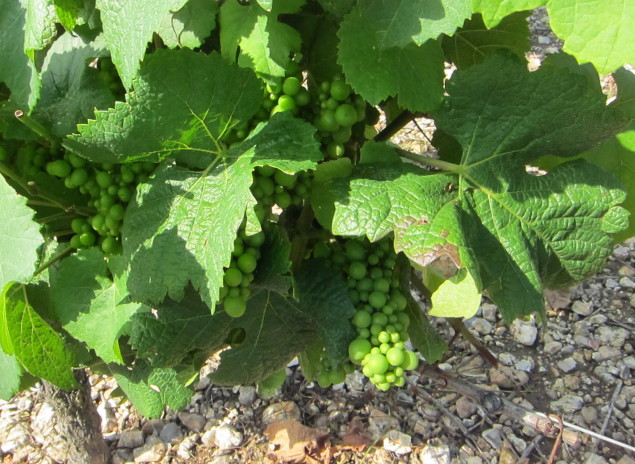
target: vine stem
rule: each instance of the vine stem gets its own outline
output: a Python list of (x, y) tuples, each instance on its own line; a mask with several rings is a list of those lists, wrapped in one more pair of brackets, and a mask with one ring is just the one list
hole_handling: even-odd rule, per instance
[(34, 132), (44, 138), (48, 141), (53, 145), (58, 145), (59, 143), (58, 138), (36, 120), (27, 115), (21, 110), (16, 110), (13, 115), (22, 123)]
[(404, 110), (399, 114), (383, 129), (375, 136), (373, 140), (377, 142), (381, 142), (389, 140), (392, 136), (396, 134), (412, 120), (416, 117), (414, 114), (407, 110)]
[(54, 255), (46, 262), (36, 269), (33, 276), (35, 276), (42, 272), (48, 268), (56, 262), (60, 260), (72, 252), (74, 248), (68, 247), (67, 248), (59, 252)]
[(465, 174), (465, 170), (464, 166), (433, 158), (413, 153), (406, 150), (401, 149), (397, 149), (400, 156), (420, 164), (440, 169), (440, 170), (452, 172), (460, 174)]

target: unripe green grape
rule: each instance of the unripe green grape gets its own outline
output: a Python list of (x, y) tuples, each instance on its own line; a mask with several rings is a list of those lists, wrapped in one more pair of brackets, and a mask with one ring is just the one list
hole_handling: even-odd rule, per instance
[(373, 324), (383, 328), (386, 326), (388, 322), (388, 318), (384, 313), (380, 312), (376, 312), (372, 314)]
[(245, 312), (246, 308), (246, 302), (240, 295), (236, 296), (229, 295), (224, 299), (223, 304), (224, 308), (227, 314), (231, 317), (237, 318), (242, 316)]
[(353, 305), (357, 305), (359, 303), (360, 299), (359, 294), (356, 290), (352, 289), (351, 288), (348, 292), (348, 295), (350, 300)]
[(380, 343), (379, 348), (381, 353), (385, 355), (389, 350), (392, 347), (387, 343), (381, 343), (381, 340)]
[(366, 328), (370, 326), (372, 321), (371, 314), (365, 311), (357, 311), (353, 319), (353, 323), (356, 327), (361, 328)]
[(352, 134), (351, 128), (349, 127), (341, 127), (334, 132), (333, 131), (331, 135), (334, 142), (342, 144), (346, 143), (351, 138)]
[(374, 290), (380, 292), (384, 293), (388, 293), (390, 290), (390, 281), (384, 278), (382, 278), (374, 280), (374, 287), (373, 285)]
[(369, 274), (372, 279), (375, 280), (383, 277), (383, 271), (382, 269), (377, 267), (374, 267), (370, 269)]
[(373, 280), (367, 277), (364, 277), (364, 278), (358, 281), (357, 284), (357, 290), (361, 292), (368, 292), (372, 290), (373, 288)]
[(393, 316), (394, 311), (394, 307), (389, 304), (387, 304), (382, 308), (382, 312), (388, 316), (389, 317), (389, 321), (392, 322), (391, 320), (391, 316)]
[(305, 106), (309, 104), (311, 100), (310, 94), (306, 88), (302, 87), (301, 87), (300, 91), (294, 96), (294, 100), (295, 100), (297, 106)]
[(318, 375), (317, 382), (319, 386), (323, 388), (327, 388), (332, 385), (330, 378), (330, 373), (327, 371), (321, 371)]
[(402, 367), (398, 366), (393, 369), (393, 371), (395, 376), (398, 377), (402, 377), (404, 374), (404, 370)]
[(333, 98), (330, 98), (321, 103), (322, 108), (330, 110), (335, 111), (339, 105), (339, 102)]
[(302, 87), (300, 80), (298, 78), (291, 76), (293, 77), (288, 77), (283, 81), (282, 88), (283, 93), (289, 96), (293, 96), (297, 95)]
[(389, 366), (388, 361), (384, 355), (380, 353), (375, 353), (369, 355), (365, 365), (373, 375), (378, 374), (384, 374), (387, 370)]
[(96, 241), (96, 237), (93, 233), (89, 232), (85, 232), (80, 235), (80, 241), (82, 245), (82, 246), (89, 247), (94, 245)]
[(342, 157), (345, 153), (345, 149), (344, 145), (340, 143), (336, 143), (335, 141), (330, 141), (326, 148), (326, 152), (329, 157), (332, 158), (336, 159)]
[(248, 254), (252, 256), (257, 260), (260, 259), (261, 254), (260, 250), (252, 247), (249, 247), (245, 249), (245, 254)]
[[(72, 189), (76, 187), (73, 183), (71, 178), (72, 177), (68, 176), (64, 178), (64, 184), (67, 189)], [(26, 172), (27, 176), (33, 176), (37, 174), (37, 169), (33, 166), (28, 166)]]
[(107, 189), (112, 183), (112, 179), (111, 175), (107, 172), (103, 171), (98, 171), (95, 178), (97, 183), (101, 188), (105, 188)]
[[(111, 196), (107, 194), (101, 196), (99, 200), (99, 208), (105, 210), (109, 215), (110, 208), (114, 206), (115, 204), (115, 199)], [(113, 217), (114, 219), (118, 219), (119, 218)], [(115, 213), (117, 212), (116, 210)]]
[(281, 95), (278, 99), (278, 101), (277, 106), (278, 106), (284, 111), (291, 111), (295, 109), (296, 109), (296, 103), (292, 96), (286, 95)]
[(334, 116), (336, 123), (341, 126), (348, 127), (352, 126), (357, 120), (357, 112), (355, 108), (349, 104), (345, 103), (339, 105), (335, 110)]
[(105, 227), (111, 231), (115, 231), (119, 230), (120, 226), (120, 225), (119, 221), (113, 218), (109, 215), (105, 215), (105, 221), (104, 223)]
[(364, 338), (369, 339), (371, 336), (370, 330), (367, 328), (361, 328), (359, 329), (358, 330), (358, 337), (360, 338)]
[(244, 246), (243, 241), (241, 238), (237, 237), (234, 242), (234, 247), (232, 253), (233, 256), (241, 256), (244, 252)]
[(380, 260), (379, 256), (377, 254), (373, 253), (368, 256), (367, 260), (370, 265), (374, 266), (378, 264)]
[(387, 299), (385, 294), (380, 292), (374, 291), (369, 295), (369, 298), (368, 300), (371, 305), (372, 306), (377, 309), (381, 309), (386, 303)]
[(249, 287), (241, 287), (240, 290), (240, 296), (244, 298), (242, 299), (248, 299), (251, 294), (251, 291)]
[(47, 163), (46, 168), (47, 171), (50, 175), (61, 178), (69, 176), (71, 172), (71, 167), (70, 163), (65, 160), (61, 159)]
[(32, 163), (34, 167), (40, 168), (44, 166), (45, 166), (47, 159), (47, 154), (45, 153), (41, 153), (38, 149), (38, 153), (34, 156)]
[(237, 287), (231, 287), (233, 288), (229, 288), (228, 295), (229, 296), (240, 296), (241, 290), (241, 288)]
[(105, 218), (104, 215), (100, 214), (96, 214), (96, 215), (92, 217), (91, 222), (92, 228), (98, 231), (100, 231), (103, 227), (105, 222)]
[(258, 248), (260, 247), (264, 244), (265, 240), (265, 232), (261, 231), (257, 233), (246, 237), (245, 240), (250, 247), (253, 247)]
[(101, 244), (102, 251), (106, 254), (110, 254), (110, 253), (114, 252), (117, 247), (117, 241), (114, 237), (110, 236), (104, 238)]
[(244, 273), (251, 273), (255, 270), (257, 266), (257, 262), (255, 257), (250, 254), (245, 253), (238, 258), (237, 263), (239, 269)]
[(364, 357), (370, 353), (371, 349), (371, 344), (368, 339), (362, 338), (357, 338), (350, 343), (348, 349), (349, 357), (352, 362), (357, 363), (361, 362)]
[(72, 248), (76, 248), (77, 249), (82, 247), (82, 244), (80, 239), (80, 235), (73, 235), (71, 238), (69, 243)]
[(394, 384), (394, 383), (397, 379), (397, 377), (394, 373), (390, 372), (385, 375), (385, 380), (387, 383)]
[(370, 379), (370, 380), (373, 384), (377, 384), (382, 383), (386, 381), (386, 376), (383, 374), (374, 374)]
[(394, 344), (399, 343), (401, 339), (399, 332), (394, 332), (390, 334), (390, 341)]
[(318, 130), (328, 132), (332, 132), (336, 131), (340, 127), (336, 121), (334, 112), (332, 110), (328, 110), (324, 109), (319, 115), (314, 122), (314, 124)]
[(403, 365), (406, 359), (406, 355), (403, 350), (396, 347), (392, 347), (387, 351), (386, 356), (387, 360), (391, 365), (396, 367)]
[(291, 197), (288, 192), (282, 192), (280, 193), (276, 193), (274, 197), (275, 202), (281, 209), (285, 209), (289, 207), (290, 206), (292, 202)]
[(403, 330), (405, 330), (409, 327), (410, 321), (408, 314), (404, 312), (401, 312), (397, 314), (397, 319), (399, 323), (403, 326)]
[(270, 166), (259, 166), (255, 168), (257, 169), (256, 170), (261, 176), (265, 177), (269, 177), (273, 175), (277, 170), (274, 168)]
[(400, 366), (405, 370), (412, 370), (417, 368), (419, 364), (419, 360), (415, 352), (407, 350), (403, 352), (405, 354), (403, 362)]
[(341, 366), (340, 368), (331, 370), (329, 374), (329, 379), (331, 383), (331, 384), (335, 385), (344, 382), (346, 375), (343, 368)]
[(401, 387), (405, 385), (405, 377), (401, 376), (402, 377), (397, 377), (396, 381), (392, 384), (397, 387)]
[[(375, 347), (379, 347), (379, 346), (381, 343), (376, 335), (372, 335), (370, 338), (370, 340), (371, 344)], [(379, 348), (377, 348), (377, 352), (380, 352)]]
[(386, 343), (390, 342), (390, 335), (387, 331), (383, 330), (377, 335), (380, 342), (382, 343)]
[[(119, 221), (124, 218), (125, 212), (125, 208), (120, 204), (113, 204), (110, 208), (108, 214), (108, 216), (115, 220)], [(102, 203), (104, 198), (104, 197), (102, 197)], [(105, 197), (107, 198), (113, 198), (111, 197)]]
[(350, 277), (356, 280), (360, 280), (364, 278), (366, 274), (366, 266), (363, 262), (359, 261), (354, 261), (350, 263), (348, 269), (348, 273)]
[(258, 177), (256, 180), (256, 185), (262, 190), (263, 196), (273, 195), (275, 190), (275, 186), (274, 182), (271, 178), (267, 177)]
[(350, 96), (351, 90), (350, 86), (343, 81), (338, 79), (333, 81), (330, 86), (330, 92), (333, 98), (339, 101), (344, 101)]
[(71, 228), (76, 234), (80, 234), (83, 232), (83, 228), (87, 223), (85, 219), (81, 218), (74, 218), (71, 222)]
[(117, 191), (117, 196), (119, 200), (125, 203), (127, 203), (131, 200), (132, 192), (130, 188), (126, 187), (120, 187)]
[(275, 172), (274, 177), (276, 183), (281, 186), (289, 189), (293, 188), (296, 184), (298, 180), (296, 176), (292, 174), (288, 174), (279, 170)]
[(236, 287), (240, 285), (242, 281), (243, 277), (242, 272), (238, 269), (233, 267), (229, 267), (231, 268), (226, 269), (224, 273), (223, 279), (225, 284), (229, 287)]
[(383, 330), (383, 325), (379, 324), (375, 322), (375, 317), (376, 313), (371, 316), (371, 317), (373, 321), (371, 326), (370, 327), (370, 331), (373, 336), (378, 336), (380, 332), (384, 331)]

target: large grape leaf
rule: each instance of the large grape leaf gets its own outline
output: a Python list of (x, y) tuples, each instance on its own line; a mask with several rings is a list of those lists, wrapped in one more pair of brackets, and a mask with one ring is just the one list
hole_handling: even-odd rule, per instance
[(228, 0), (220, 8), (220, 38), (222, 55), (227, 59), (233, 61), (237, 58), (239, 66), (251, 68), (266, 81), (271, 81), (284, 76), (292, 53), (300, 51), (301, 39), (299, 32), (290, 26), (277, 20), (280, 15), (298, 12), (306, 0), (278, 0), (274, 2), (271, 11), (264, 10), (258, 3), (241, 4), (236, 0)]
[(96, 0), (96, 5), (99, 10), (102, 24), (104, 37), (111, 55), (125, 87), (129, 89), (144, 57), (148, 43), (152, 38), (153, 32), (160, 30), (165, 17), (171, 12), (177, 11), (183, 7), (188, 0), (129, 0), (125, 1), (115, 0)]
[(347, 359), (347, 351), (349, 343), (357, 336), (352, 324), (347, 322), (355, 315), (355, 308), (352, 304), (348, 295), (348, 289), (344, 280), (330, 269), (323, 260), (311, 260), (305, 262), (296, 275), (297, 295), (299, 302), (299, 309), (309, 317), (321, 335), (327, 354), (332, 363), (336, 367)]
[(125, 296), (108, 275), (107, 264), (101, 251), (97, 249), (81, 250), (74, 255), (63, 260), (59, 268), (51, 273), (51, 300), (54, 312), (65, 330), (71, 335), (91, 348), (106, 363), (123, 363), (118, 341), (124, 327), (133, 315), (141, 309), (141, 304), (125, 303)]
[(495, 27), (506, 17), (514, 12), (531, 10), (537, 8), (546, 4), (548, 0), (472, 0), (472, 5), (474, 12), (481, 13), (485, 24), (489, 28)]
[(82, 0), (53, 0), (58, 19), (67, 31), (72, 31), (76, 24), (77, 24), (80, 12), (83, 7), (85, 2)]
[(94, 120), (78, 127), (79, 135), (71, 135), (64, 143), (68, 148), (95, 162), (121, 162), (143, 159), (157, 161), (173, 153), (200, 159), (201, 166), (207, 166), (221, 150), (220, 139), (231, 127), (250, 118), (258, 110), (262, 93), (258, 80), (250, 71), (241, 69), (224, 61), (218, 54), (206, 55), (185, 49), (175, 50), (161, 50), (147, 57), (139, 76), (135, 81), (133, 92), (128, 94), (125, 102), (117, 102), (114, 108), (104, 111), (96, 111)]
[(218, 5), (216, 2), (207, 0), (188, 0), (184, 7), (176, 12), (170, 12), (165, 18), (158, 32), (165, 45), (171, 48), (180, 47), (194, 48), (200, 47), (216, 25), (216, 16), (218, 9)]
[(492, 29), (487, 29), (484, 24), (481, 15), (475, 15), (469, 20), (451, 36), (444, 37), (442, 44), (446, 55), (450, 61), (460, 68), (466, 67), (481, 61), (489, 54), (505, 51), (509, 51), (523, 58), (530, 45), (527, 13), (516, 13), (505, 18), (502, 22)]
[(16, 357), (6, 354), (0, 347), (0, 371), (2, 374), (0, 377), (0, 399), (7, 401), (20, 389), (20, 380), (23, 372), (19, 362), (14, 358)]
[(26, 36), (31, 32), (27, 25), (27, 9), (22, 7), (20, 0), (4, 0), (0, 9), (0, 64), (0, 82), (4, 82), (11, 91), (11, 98), (15, 102), (29, 110), (35, 103), (39, 95), (40, 80), (34, 63), (26, 53)]
[(12, 281), (23, 282), (30, 278), (35, 270), (38, 259), (38, 249), (44, 242), (39, 230), (39, 226), (33, 219), (34, 211), (26, 206), (27, 199), (17, 194), (0, 174), (0, 289), (4, 288), (6, 284)]
[(192, 390), (185, 387), (179, 382), (177, 373), (174, 369), (160, 368), (154, 368), (142, 360), (138, 360), (133, 369), (121, 366), (109, 366), (120, 387), (141, 414), (147, 418), (156, 418), (162, 414), (166, 406), (174, 410), (179, 410), (188, 404), (192, 395)]
[(601, 74), (607, 74), (628, 63), (635, 63), (635, 27), (635, 2), (628, 0), (549, 0), (547, 4), (551, 28), (558, 37), (564, 40), (563, 50), (575, 56), (579, 63), (592, 62)]
[(31, 305), (27, 296), (26, 288), (22, 285), (14, 285), (4, 290), (0, 302), (0, 334), (2, 334), (2, 348), (5, 353), (14, 355), (28, 372), (50, 382), (63, 389), (70, 390), (78, 386), (72, 371), (75, 366), (75, 360), (72, 352), (67, 346), (61, 336), (49, 325), (40, 316)]
[[(370, 34), (368, 21), (359, 11), (355, 10), (342, 22), (338, 35), (340, 39), (338, 59), (347, 81), (357, 93), (374, 105), (391, 96), (397, 96), (399, 105), (412, 111), (429, 111), (438, 107), (441, 102), (443, 94), (444, 60), (440, 45), (437, 41), (429, 41), (421, 46), (411, 43), (403, 47), (382, 48), (376, 35)], [(420, 85), (423, 81), (427, 85)]]
[(245, 330), (245, 338), (242, 343), (222, 352), (220, 367), (211, 375), (212, 382), (222, 385), (243, 385), (259, 382), (286, 365), (291, 359), (310, 345), (317, 335), (313, 321), (298, 307), (297, 303), (276, 292), (262, 289), (249, 300), (245, 314), (233, 321), (231, 327)]
[(175, 367), (191, 352), (206, 352), (208, 357), (217, 349), (222, 346), (232, 319), (224, 313), (211, 315), (209, 309), (196, 293), (190, 292), (181, 302), (167, 301), (161, 304), (152, 312), (139, 312), (132, 317), (130, 330), (130, 344), (139, 357), (146, 359), (155, 367)]
[(174, 165), (160, 168), (148, 182), (139, 186), (136, 199), (128, 208), (124, 222), (123, 237), (124, 254), (131, 264), (128, 286), (135, 299), (154, 304), (159, 302), (167, 295), (178, 302), (183, 296), (183, 290), (189, 281), (200, 292), (203, 300), (213, 309), (218, 298), (218, 291), (223, 284), (223, 267), (229, 265), (235, 237), (247, 209), (256, 203), (249, 190), (252, 180), (252, 171), (255, 166), (268, 165), (290, 172), (313, 168), (322, 155), (313, 136), (315, 129), (310, 125), (281, 112), (264, 125), (259, 126), (253, 136), (231, 151), (216, 165), (212, 164), (202, 172)]
[(412, 43), (420, 45), (431, 39), (437, 39), (441, 34), (452, 35), (457, 28), (462, 25), (465, 20), (471, 16), (472, 9), (470, 0), (402, 0), (398, 2), (391, 0), (366, 0), (358, 3), (356, 11), (364, 20), (367, 36), (372, 37), (371, 42), (382, 49), (397, 47), (403, 47)]
[(63, 137), (74, 132), (78, 123), (86, 122), (94, 113), (95, 109), (105, 109), (113, 105), (115, 100), (107, 84), (99, 78), (97, 69), (89, 67), (89, 62), (94, 58), (108, 54), (100, 37), (90, 42), (86, 42), (80, 37), (67, 32), (57, 39), (48, 51), (42, 67), (42, 82), (41, 95), (34, 110), (34, 116), (55, 135)]
[(317, 215), (338, 235), (365, 235), (374, 241), (392, 231), (395, 235), (395, 249), (404, 251), (415, 262), (424, 265), (441, 256), (447, 256), (459, 268), (466, 268), (481, 288), (487, 290), (507, 320), (544, 309), (542, 288), (571, 284), (600, 269), (611, 250), (611, 234), (626, 228), (626, 211), (617, 205), (624, 200), (624, 194), (614, 179), (585, 162), (565, 163), (543, 176), (530, 175), (525, 167), (544, 153), (564, 157), (576, 155), (612, 136), (624, 126), (627, 118), (605, 105), (603, 94), (590, 91), (586, 77), (551, 67), (530, 74), (523, 63), (496, 56), (457, 74), (447, 87), (449, 95), (443, 107), (434, 114), (437, 127), (457, 141), (463, 149), (456, 164), (434, 159), (426, 162), (444, 170), (431, 172), (406, 164), (370, 164), (361, 166), (351, 179), (334, 179), (328, 186), (332, 205), (316, 205), (317, 210), (334, 208), (333, 217)]

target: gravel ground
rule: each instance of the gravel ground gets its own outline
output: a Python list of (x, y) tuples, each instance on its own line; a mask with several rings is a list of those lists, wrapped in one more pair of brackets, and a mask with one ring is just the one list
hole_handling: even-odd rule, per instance
[[(376, 390), (358, 373), (348, 376), (345, 383), (326, 390), (304, 380), (297, 365), (291, 365), (283, 388), (271, 398), (262, 398), (253, 386), (228, 388), (211, 385), (205, 376), (211, 367), (205, 367), (190, 406), (182, 411), (169, 411), (159, 420), (145, 421), (121, 398), (112, 378), (91, 376), (93, 399), (97, 402), (104, 434), (113, 451), (113, 463), (146, 462), (212, 464), (279, 462), (285, 459), (313, 463), (403, 463), (422, 464), (547, 463), (555, 441), (505, 413), (487, 414), (485, 403), (476, 403), (441, 383), (424, 376), (410, 376), (405, 388), (384, 393)], [(478, 314), (464, 323), (499, 361), (498, 369), (491, 366), (472, 345), (459, 336), (438, 368), (532, 411), (554, 414), (568, 422), (635, 447), (635, 352), (635, 239), (618, 246), (601, 274), (570, 290), (547, 293), (548, 317), (546, 327), (531, 318), (505, 326), (495, 306), (486, 300)], [(3, 463), (65, 463), (65, 440), (56, 431), (52, 409), (41, 401), (38, 387), (0, 404), (0, 458)], [(583, 464), (635, 464), (635, 453), (590, 437), (587, 433), (578, 431), (579, 445), (562, 444), (553, 462)], [(532, 15), (533, 45), (530, 62), (558, 50), (559, 43), (548, 31), (544, 9)], [(397, 142), (425, 151), (430, 148), (418, 127), (412, 124), (396, 137)], [(455, 333), (442, 319), (433, 322), (449, 341)], [(418, 123), (425, 134), (432, 128), (431, 122), (422, 120)]]

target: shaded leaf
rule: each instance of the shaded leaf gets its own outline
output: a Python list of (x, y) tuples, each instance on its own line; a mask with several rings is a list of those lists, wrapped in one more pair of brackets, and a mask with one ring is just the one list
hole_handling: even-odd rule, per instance
[(165, 18), (158, 32), (166, 46), (171, 48), (180, 47), (195, 48), (201, 46), (206, 38), (210, 35), (212, 30), (216, 27), (216, 16), (218, 9), (218, 3), (206, 0), (189, 0), (182, 9), (176, 12), (170, 12)]

